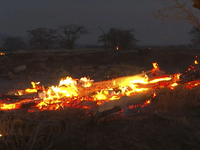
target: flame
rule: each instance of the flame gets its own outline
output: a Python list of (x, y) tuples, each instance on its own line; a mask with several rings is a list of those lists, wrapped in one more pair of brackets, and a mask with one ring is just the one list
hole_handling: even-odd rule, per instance
[[(196, 60), (195, 59), (194, 64), (198, 64), (198, 61)], [(197, 59), (197, 56), (194, 57)]]
[(81, 83), (83, 87), (90, 87), (92, 84), (93, 80), (91, 80), (85, 77), (81, 77), (83, 78), (80, 78), (80, 83)]
[(0, 55), (4, 55), (6, 54), (1, 52)]
[[(31, 82), (33, 88), (28, 88), (24, 90), (17, 90), (15, 94), (22, 96), (26, 94), (34, 93), (38, 95), (30, 99), (26, 99), (19, 101), (11, 103), (8, 96), (6, 102), (0, 101), (0, 110), (6, 111), (7, 110), (12, 110), (19, 109), (23, 106), (21, 105), (32, 102), (37, 103), (33, 106), (31, 106), (32, 109), (45, 110), (55, 110), (62, 109), (66, 107), (88, 109), (92, 109), (92, 106), (83, 105), (82, 102), (85, 101), (90, 101), (97, 105), (103, 105), (107, 101), (111, 101), (119, 99), (124, 96), (132, 96), (141, 93), (153, 92), (152, 97), (153, 98), (157, 96), (156, 89), (167, 88), (174, 90), (175, 87), (181, 85), (179, 84), (181, 73), (171, 75), (167, 75), (162, 71), (161, 71), (156, 62), (152, 63), (153, 67), (151, 71), (142, 73), (137, 75), (124, 77), (120, 77), (106, 81), (96, 82), (86, 77), (83, 77), (79, 79), (74, 79), (69, 76), (60, 80), (58, 85), (49, 86), (49, 87), (40, 86), (40, 82)], [(200, 84), (200, 80), (189, 82), (186, 84), (186, 88), (192, 89)], [(144, 107), (151, 103), (151, 99), (149, 99), (141, 106)], [(189, 68), (195, 70), (194, 66), (191, 65)], [(129, 108), (139, 107), (134, 105)], [(28, 110), (29, 112), (33, 112), (33, 110)]]
[(179, 73), (177, 73), (173, 75), (173, 81), (176, 82), (180, 81), (180, 76), (183, 74)]
[(174, 86), (175, 87), (179, 85), (178, 83), (173, 83), (169, 86), (171, 90), (174, 90)]
[(119, 50), (119, 48), (120, 47), (116, 46), (116, 50)]
[(158, 69), (159, 68), (157, 63), (155, 62), (153, 63), (151, 64), (153, 64), (153, 68), (156, 69)]
[(18, 101), (20, 102), (10, 103), (4, 103), (0, 104), (0, 110), (5, 110), (3, 111), (7, 110), (11, 110), (20, 109), (22, 104), (25, 103), (27, 103), (33, 100), (24, 99), (26, 100)]
[(155, 83), (163, 81), (167, 81), (172, 80), (172, 77), (170, 76), (163, 76), (165, 77), (160, 77), (152, 80), (148, 82), (151, 83)]
[(37, 93), (37, 89), (31, 89), (29, 88), (25, 90), (25, 92), (30, 93)]

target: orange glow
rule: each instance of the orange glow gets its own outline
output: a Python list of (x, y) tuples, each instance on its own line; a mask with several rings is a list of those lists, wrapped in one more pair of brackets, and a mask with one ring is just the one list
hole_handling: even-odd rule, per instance
[(181, 73), (176, 73), (178, 74), (174, 74), (173, 77), (173, 81), (175, 82), (180, 81), (180, 79)]
[(149, 83), (155, 83), (163, 81), (167, 81), (172, 80), (172, 77), (170, 76), (165, 76), (167, 77), (162, 77), (151, 80)]
[(83, 78), (80, 78), (80, 82), (83, 87), (90, 87), (92, 84), (93, 80), (91, 80), (85, 77), (81, 77)]
[(0, 53), (0, 55), (5, 55), (5, 53)]
[[(198, 61), (196, 60), (195, 59), (194, 64), (198, 64)], [(197, 56), (194, 57), (197, 59)]]
[[(162, 81), (167, 81), (171, 79), (169, 76), (160, 77), (157, 79), (151, 80), (149, 81), (148, 77), (143, 73), (138, 75), (125, 77), (117, 78), (113, 80), (105, 81), (101, 82), (93, 83), (93, 80), (87, 79), (89, 78), (84, 77), (80, 79), (74, 79), (71, 77), (62, 78), (57, 86), (51, 86), (45, 89), (44, 87), (39, 86), (39, 83), (31, 82), (33, 88), (28, 88), (24, 90), (27, 93), (37, 93), (39, 88), (41, 90), (38, 94), (38, 98), (40, 101), (33, 107), (37, 108), (42, 111), (43, 110), (55, 110), (66, 107), (76, 108), (82, 108), (80, 105), (81, 101), (97, 101), (96, 105), (102, 105), (106, 101), (116, 100), (121, 98), (123, 96), (132, 96), (139, 93), (144, 93), (152, 90), (152, 88), (146, 87), (147, 85), (156, 83)], [(0, 105), (0, 110), (6, 110), (19, 109), (23, 103), (27, 103), (29, 101), (27, 100), (22, 101), (10, 104), (4, 103)], [(19, 90), (18, 94), (23, 96), (24, 92)], [(113, 89), (118, 89), (118, 92)]]
[(3, 111), (8, 110), (13, 110), (21, 108), (21, 104), (26, 103), (31, 101), (33, 100), (24, 99), (26, 100), (18, 101), (20, 102), (10, 103), (0, 103), (0, 110), (5, 110)]
[(171, 90), (174, 90), (174, 87), (178, 86), (178, 83), (174, 83), (169, 86)]
[(152, 62), (154, 69), (158, 69), (158, 65), (155, 61), (153, 64)]
[(120, 47), (116, 46), (116, 50), (119, 50), (119, 48)]
[[(7, 97), (4, 103), (3, 99), (0, 103), (0, 110), (6, 111), (11, 110), (20, 109), (23, 104), (34, 102), (34, 104), (28, 112), (34, 112), (34, 110), (41, 110), (39, 111), (48, 110), (55, 110), (62, 109), (66, 107), (75, 108), (90, 109), (94, 108), (92, 106), (83, 104), (83, 101), (93, 102), (97, 106), (102, 105), (106, 102), (117, 100), (125, 96), (129, 97), (141, 93), (152, 93), (151, 98), (142, 105), (132, 105), (128, 107), (130, 109), (141, 106), (144, 107), (151, 103), (151, 99), (157, 96), (157, 91), (163, 88), (168, 88), (174, 90), (176, 86), (180, 86), (180, 82), (179, 84), (181, 74), (179, 73), (171, 75), (167, 75), (162, 72), (155, 61), (153, 64), (153, 69), (148, 72), (143, 72), (143, 73), (131, 76), (121, 77), (105, 81), (95, 82), (89, 78), (83, 77), (79, 79), (74, 79), (71, 77), (62, 78), (57, 85), (48, 87), (40, 86), (40, 82), (31, 82), (33, 88), (28, 88), (24, 90), (16, 90), (14, 95), (22, 96), (25, 94), (36, 93), (31, 95), (38, 95), (31, 99), (26, 99), (19, 101), (13, 102), (11, 98)], [(191, 89), (199, 85), (200, 85), (200, 80), (195, 80), (197, 81), (192, 81), (185, 84), (187, 88)], [(195, 70), (194, 66), (191, 65), (188, 70)]]
[(156, 92), (154, 92), (152, 98), (155, 98), (157, 96)]
[(5, 104), (0, 104), (0, 109), (3, 110), (8, 110), (19, 109), (20, 108), (20, 104), (15, 104), (17, 103), (11, 104), (7, 104), (3, 103)]
[(37, 93), (37, 90), (35, 89), (29, 89), (29, 88), (25, 90), (25, 92), (30, 93)]

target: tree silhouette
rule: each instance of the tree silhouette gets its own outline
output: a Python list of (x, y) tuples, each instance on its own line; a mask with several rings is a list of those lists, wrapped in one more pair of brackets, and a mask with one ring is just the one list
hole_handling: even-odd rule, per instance
[(41, 48), (45, 50), (49, 49), (49, 47), (53, 46), (57, 41), (58, 40), (57, 31), (58, 30), (53, 29), (39, 28), (35, 28), (37, 29), (30, 30), (28, 31), (28, 35), (30, 39), (29, 42), (30, 46), (33, 48)]
[(90, 30), (86, 29), (84, 28), (86, 27), (73, 24), (69, 24), (71, 25), (64, 25), (60, 27), (59, 26), (60, 34), (59, 32), (60, 41), (59, 39), (60, 46), (64, 47), (62, 48), (73, 49), (75, 42), (78, 38), (81, 38), (79, 37), (85, 34), (86, 34), (90, 33), (88, 31)]
[(200, 0), (153, 0), (156, 1), (161, 2), (161, 3), (163, 7), (162, 9), (156, 10), (153, 13), (153, 15), (157, 18), (161, 18), (164, 24), (164, 20), (168, 18), (170, 21), (179, 20), (183, 20), (188, 22), (192, 24), (193, 26), (200, 27), (200, 21), (199, 19), (200, 13), (199, 9), (198, 11), (195, 10), (198, 10), (193, 8), (199, 8), (200, 3)]
[(103, 42), (104, 44), (104, 49), (107, 50), (109, 45), (109, 44), (106, 33), (104, 31), (101, 27), (99, 27), (103, 34), (104, 35), (99, 36), (99, 42)]
[(131, 46), (133, 46), (138, 40), (135, 39), (134, 34), (133, 35), (134, 30), (130, 29), (132, 30), (125, 30), (117, 28), (110, 28), (108, 32), (104, 34), (99, 36), (98, 41), (100, 42), (104, 42), (105, 44), (105, 40), (108, 44), (108, 45), (112, 47), (113, 48), (119, 47), (117, 48), (121, 49), (126, 49)]
[(189, 34), (193, 37), (191, 40), (192, 43), (195, 44), (195, 45), (200, 44), (200, 28), (196, 27), (193, 27)]
[(26, 44), (21, 38), (17, 37), (8, 37), (4, 39), (3, 40), (3, 48), (9, 50), (16, 50), (25, 49), (26, 48)]

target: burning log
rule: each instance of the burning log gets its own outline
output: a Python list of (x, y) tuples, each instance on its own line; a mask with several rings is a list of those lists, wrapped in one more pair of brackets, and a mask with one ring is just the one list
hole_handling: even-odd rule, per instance
[[(110, 101), (119, 99), (124, 96), (133, 96), (133, 95), (150, 91), (161, 86), (159, 83), (167, 81), (168, 82), (172, 80), (172, 78), (169, 74), (164, 76), (156, 64), (154, 62), (154, 67), (151, 71), (142, 73), (137, 75), (122, 77), (110, 80), (93, 83), (92, 80), (88, 79), (84, 77), (79, 80), (77, 79), (72, 79), (71, 77), (67, 77), (60, 80), (59, 86), (54, 86), (48, 87), (40, 86), (39, 83), (31, 82), (33, 88), (24, 90), (17, 90), (18, 95), (24, 95), (34, 93), (38, 95), (37, 99), (42, 101), (38, 103), (35, 107), (39, 108), (41, 110), (53, 109), (53, 110), (66, 107), (74, 107), (76, 102), (79, 106), (80, 102), (85, 100), (88, 101), (97, 101), (97, 105), (101, 105), (105, 101)], [(28, 103), (32, 100), (28, 99), (30, 100), (25, 100), (18, 102), (15, 104), (10, 104), (5, 103), (0, 105), (0, 109), (4, 110), (19, 109), (23, 103)], [(149, 79), (146, 73), (152, 73), (157, 75), (160, 74), (160, 76), (156, 78)], [(161, 84), (165, 86), (169, 86), (171, 84)], [(124, 100), (126, 105), (129, 100)], [(111, 105), (119, 101), (115, 101), (110, 104)], [(114, 107), (114, 106), (107, 108), (110, 109)]]
[(196, 70), (195, 66), (191, 65), (188, 69), (188, 70), (182, 73), (180, 77), (180, 81), (183, 83), (190, 82), (191, 81), (198, 80), (200, 77), (200, 70)]
[[(14, 96), (18, 98), (23, 97), (30, 94), (37, 94), (37, 96), (35, 97), (24, 99), (13, 104), (8, 103), (4, 103), (0, 104), (0, 109), (3, 110), (19, 109), (24, 104), (31, 107), (34, 106), (40, 110), (54, 110), (61, 109), (65, 107), (78, 108), (85, 108), (89, 109), (93, 107), (87, 107), (81, 106), (81, 101), (91, 101), (95, 102), (97, 106), (100, 105), (99, 110), (100, 111), (108, 110), (118, 106), (122, 108), (128, 105), (140, 104), (140, 102), (149, 98), (150, 97), (141, 98), (140, 95), (151, 91), (157, 89), (166, 88), (175, 89), (173, 88), (179, 84), (176, 82), (180, 80), (180, 75), (168, 75), (163, 71), (159, 68), (157, 63), (153, 63), (153, 69), (147, 72), (136, 75), (117, 78), (111, 80), (98, 82), (94, 82), (88, 78), (84, 77), (80, 79), (73, 79), (70, 77), (62, 78), (58, 86), (49, 86), (51, 87), (40, 86), (39, 83), (31, 82), (33, 88), (29, 88), (25, 90), (17, 90), (17, 95), (15, 92)], [(103, 103), (109, 100), (109, 103)], [(31, 102), (32, 104), (28, 105), (26, 104)], [(138, 97), (133, 97), (138, 94)], [(133, 96), (132, 99), (128, 97)], [(34, 101), (38, 101), (35, 104)], [(9, 97), (6, 98), (10, 99)]]
[(112, 109), (114, 107), (118, 106), (122, 108), (127, 107), (129, 105), (143, 104), (145, 101), (151, 98), (151, 92), (147, 92), (149, 93), (144, 93), (135, 95), (130, 97), (122, 97), (121, 99), (112, 101), (109, 101), (109, 103), (104, 103), (104, 105), (100, 105), (98, 108), (98, 111), (101, 112), (105, 110)]
[(110, 115), (117, 112), (121, 111), (121, 110), (129, 105), (136, 105), (143, 104), (146, 100), (151, 98), (150, 93), (144, 93), (146, 94), (142, 94), (136, 95), (132, 97), (122, 97), (121, 99), (113, 101), (108, 102), (110, 103), (105, 103), (104, 105), (100, 105), (97, 109), (98, 110), (95, 115), (90, 114), (92, 115), (84, 122), (84, 125), (92, 124), (96, 124), (102, 118)]
[(194, 81), (200, 79), (200, 72), (199, 68), (198, 64), (199, 65), (197, 60), (197, 56), (195, 56), (195, 60), (193, 65), (190, 65), (188, 69), (184, 72), (181, 73), (180, 78), (180, 82), (183, 83)]

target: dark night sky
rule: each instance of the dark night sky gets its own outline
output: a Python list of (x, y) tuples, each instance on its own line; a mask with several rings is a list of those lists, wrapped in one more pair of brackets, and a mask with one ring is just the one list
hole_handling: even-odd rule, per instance
[(83, 44), (97, 44), (97, 39), (101, 32), (98, 26), (100, 26), (106, 31), (111, 27), (119, 27), (125, 29), (135, 29), (135, 37), (141, 41), (137, 45), (151, 45), (188, 44), (190, 37), (188, 33), (192, 27), (191, 25), (184, 23), (180, 21), (162, 24), (160, 19), (154, 18), (151, 14), (154, 9), (160, 8), (160, 3), (149, 0), (86, 0), (82, 1), (78, 0), (1, 0), (0, 3), (0, 33), (7, 34), (11, 36), (27, 36), (27, 30), (34, 29), (40, 27), (56, 28), (64, 24), (76, 24), (83, 25), (87, 28), (91, 30), (91, 34), (83, 36), (79, 39), (78, 43)]

